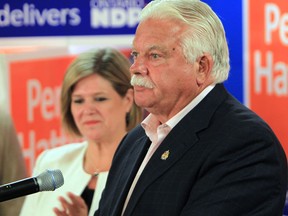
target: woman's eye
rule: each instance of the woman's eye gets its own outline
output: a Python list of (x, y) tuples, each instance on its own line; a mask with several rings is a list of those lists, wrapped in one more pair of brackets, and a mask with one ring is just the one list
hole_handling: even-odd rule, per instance
[(94, 100), (99, 102), (107, 100), (107, 98), (103, 97), (97, 97), (95, 98), (94, 99)]
[(75, 99), (71, 101), (74, 103), (75, 103), (79, 104), (83, 102), (83, 99)]

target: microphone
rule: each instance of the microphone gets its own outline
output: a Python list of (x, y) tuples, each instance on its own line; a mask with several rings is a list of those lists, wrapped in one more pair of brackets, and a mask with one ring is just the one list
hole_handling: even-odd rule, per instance
[(0, 186), (0, 202), (27, 195), (42, 191), (53, 191), (58, 188), (62, 186), (64, 183), (64, 179), (61, 171), (59, 170), (46, 170), (46, 171), (42, 173), (35, 177), (28, 178), (10, 183)]

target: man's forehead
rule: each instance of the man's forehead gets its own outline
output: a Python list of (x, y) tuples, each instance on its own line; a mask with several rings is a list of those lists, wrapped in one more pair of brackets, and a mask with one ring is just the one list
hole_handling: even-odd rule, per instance
[(164, 52), (167, 51), (167, 47), (163, 45), (157, 44), (140, 44), (143, 46), (138, 46), (137, 44), (133, 43), (132, 49), (136, 50), (139, 49), (140, 49), (144, 51), (148, 51), (147, 52), (155, 50)]
[(149, 23), (149, 20), (145, 21), (142, 22), (144, 23), (140, 23), (136, 31), (135, 36), (133, 40), (133, 46), (142, 46), (149, 47), (145, 49), (161, 49), (169, 44), (169, 46), (173, 45), (173, 46), (181, 43), (181, 39), (184, 32), (185, 33), (187, 29), (187, 25), (185, 25), (177, 23), (177, 26), (174, 19), (172, 22), (176, 25), (170, 26), (159, 26), (152, 23)]
[(172, 34), (176, 34), (180, 32), (178, 31), (184, 31), (190, 28), (190, 26), (186, 23), (178, 19), (172, 18), (158, 18), (153, 17), (140, 21), (136, 29), (136, 36), (138, 32), (139, 33), (148, 33), (152, 31), (157, 31), (161, 33), (165, 34), (169, 32)]

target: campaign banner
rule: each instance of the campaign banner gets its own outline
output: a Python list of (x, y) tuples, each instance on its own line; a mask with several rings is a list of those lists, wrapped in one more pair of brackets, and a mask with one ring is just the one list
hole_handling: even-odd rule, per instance
[(288, 103), (288, 19), (288, 6), (287, 1), (279, 0), (259, 0), (257, 1), (246, 1), (246, 9), (245, 14), (250, 18), (246, 22), (246, 37), (247, 42), (245, 55), (247, 55), (244, 89), (245, 89), (245, 103), (265, 120), (267, 121), (274, 131), (279, 139), (288, 155), (288, 115), (287, 111)]
[(139, 22), (139, 14), (143, 7), (150, 1), (144, 0), (127, 0), (123, 1), (115, 0), (92, 0), (88, 1), (74, 0), (51, 0), (47, 1), (31, 0), (24, 1), (2, 1), (0, 4), (0, 37), (46, 36), (68, 36), (91, 35), (113, 35), (134, 34), (136, 27)]
[(36, 58), (31, 60), (11, 62), (10, 67), (10, 102), (11, 110), (22, 148), (28, 171), (30, 172), (34, 166), (35, 160), (40, 153), (46, 149), (62, 145), (68, 142), (68, 138), (61, 129), (60, 114), (60, 97), (61, 85), (65, 71), (72, 60), (75, 57), (69, 55), (62, 57), (39, 59)]

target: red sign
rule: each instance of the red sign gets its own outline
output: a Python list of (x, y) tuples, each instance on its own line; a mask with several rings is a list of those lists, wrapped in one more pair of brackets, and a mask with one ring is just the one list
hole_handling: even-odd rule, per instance
[(247, 89), (246, 96), (246, 104), (268, 122), (278, 137), (288, 156), (288, 80), (288, 6), (287, 1), (279, 0), (259, 0), (257, 1), (246, 1), (248, 12), (247, 29), (248, 53), (243, 53), (249, 55), (247, 63), (246, 79), (245, 88)]
[(62, 80), (68, 66), (74, 57), (72, 55), (59, 58), (37, 59), (25, 61), (12, 62), (10, 65), (10, 86), (11, 110), (20, 141), (23, 148), (23, 152), (28, 170), (30, 172), (34, 166), (35, 160), (39, 153), (46, 149), (54, 147), (67, 143), (67, 139), (61, 129), (60, 120), (60, 104), (59, 100)]

